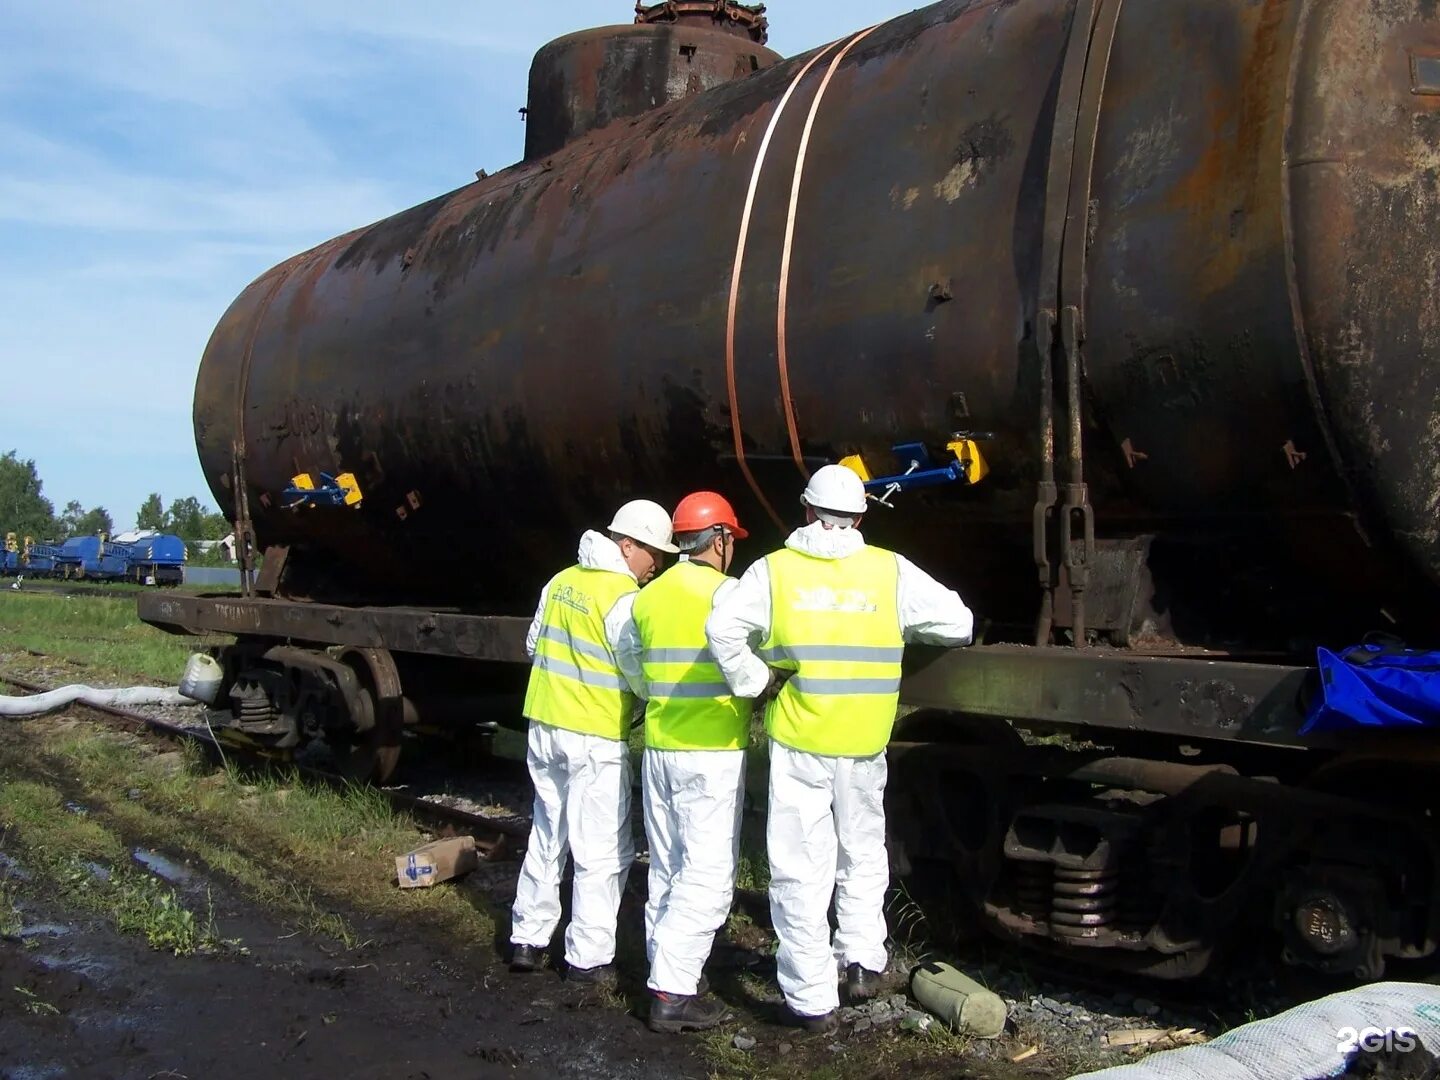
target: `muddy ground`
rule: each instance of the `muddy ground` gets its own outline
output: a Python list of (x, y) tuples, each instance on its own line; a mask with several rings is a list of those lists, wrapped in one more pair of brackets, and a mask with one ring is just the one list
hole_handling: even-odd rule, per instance
[(26, 907), (27, 928), (0, 948), (0, 1072), (8, 1080), (47, 1080), (52, 1077), (247, 1078), (262, 1076), (306, 1077), (447, 1078), (581, 1076), (648, 1077), (707, 1075), (687, 1041), (660, 1038), (637, 1023), (616, 1023), (610, 1005), (543, 976), (526, 980), (456, 961), (433, 942), (414, 940), (393, 926), (365, 925), (371, 944), (344, 954), (279, 925), (239, 897), (214, 895), (219, 934), (244, 944), (213, 956), (173, 957), (151, 949), (138, 938), (119, 935), (101, 920), (43, 904)]

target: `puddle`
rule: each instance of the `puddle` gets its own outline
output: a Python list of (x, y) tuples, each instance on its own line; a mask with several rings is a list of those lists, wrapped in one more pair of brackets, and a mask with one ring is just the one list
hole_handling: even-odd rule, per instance
[(8, 1066), (5, 1073), (6, 1080), (58, 1080), (66, 1075), (66, 1070), (59, 1066), (22, 1065), (24, 1066)]
[(14, 858), (0, 851), (0, 877), (10, 877), (17, 881), (25, 882), (30, 880), (30, 875)]
[(110, 961), (91, 954), (63, 955), (42, 953), (34, 956), (35, 961), (47, 970), (72, 972), (96, 982), (100, 981), (114, 970), (116, 965)]
[(102, 882), (108, 882), (111, 877), (111, 873), (110, 869), (101, 864), (91, 861), (84, 861), (81, 864), (93, 877)]
[(154, 850), (138, 849), (132, 850), (132, 859), (153, 874), (172, 884), (183, 886), (191, 883), (194, 876), (193, 872)]
[(45, 937), (50, 938), (56, 938), (65, 936), (70, 933), (70, 928), (62, 925), (50, 923), (38, 923), (23, 927), (18, 935), (21, 940), (28, 940)]
[(87, 816), (90, 812), (88, 808), (81, 804), (71, 801), (67, 801), (64, 805), (64, 809), (69, 812), (78, 816)]

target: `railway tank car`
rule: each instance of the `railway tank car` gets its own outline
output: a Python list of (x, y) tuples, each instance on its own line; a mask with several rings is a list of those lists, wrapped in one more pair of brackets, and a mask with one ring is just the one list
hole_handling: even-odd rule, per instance
[[(574, 35), (542, 50), (533, 68), (525, 161), (295, 257), (259, 277), (224, 315), (203, 356), (194, 397), (197, 450), (214, 494), (264, 563), (254, 590), (232, 599), (144, 598), (141, 612), (158, 626), (241, 635), (225, 659), (234, 727), (284, 746), (321, 733), (353, 742), (362, 762), (390, 768), (404, 727), (461, 713), (524, 682), (522, 632), (536, 589), (610, 506), (637, 493), (670, 500), (701, 485), (730, 492), (754, 524), (754, 554), (781, 540), (808, 470), (842, 459), (873, 481), (867, 536), (908, 553), (958, 588), (990, 623), (986, 645), (911, 657), (892, 757), (893, 861), (904, 874), (941, 866), (961, 899), (1001, 934), (1062, 954), (1177, 978), (1204, 970), (1246, 924), (1273, 932), (1289, 961), (1372, 978), (1392, 960), (1432, 957), (1440, 931), (1430, 743), (1378, 735), (1357, 741), (1299, 734), (1315, 644), (1346, 645), (1376, 627), (1434, 644), (1440, 567), (1440, 305), (1434, 254), (1440, 193), (1440, 13), (1423, 0), (941, 1), (784, 62), (764, 48), (764, 16), (743, 4), (686, 1), (638, 7), (637, 24)], [(1067, 730), (1100, 748), (1080, 753), (1024, 744), (1015, 731)]]

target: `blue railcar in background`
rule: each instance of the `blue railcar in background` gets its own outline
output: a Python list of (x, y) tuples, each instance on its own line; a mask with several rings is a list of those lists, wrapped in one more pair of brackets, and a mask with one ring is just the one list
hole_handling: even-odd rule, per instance
[(187, 555), (184, 540), (171, 534), (152, 534), (124, 543), (105, 540), (98, 536), (73, 537), (60, 544), (29, 543), (21, 550), (0, 550), (0, 575), (9, 576), (21, 575), (42, 578), (57, 577), (69, 580), (128, 581), (145, 585), (174, 586), (182, 583)]
[(47, 577), (54, 576), (59, 572), (60, 558), (62, 554), (62, 546), (55, 544), (32, 544), (18, 555), (17, 573), (32, 576)]
[(177, 536), (166, 534), (158, 534), (138, 539), (126, 546), (130, 549), (128, 560), (127, 579), (138, 583), (164, 586), (177, 585), (182, 582), (187, 555), (184, 542)]

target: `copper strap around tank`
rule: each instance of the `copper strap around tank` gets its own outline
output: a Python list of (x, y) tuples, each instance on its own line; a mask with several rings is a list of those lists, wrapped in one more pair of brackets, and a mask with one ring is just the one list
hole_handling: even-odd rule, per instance
[(750, 488), (777, 528), (784, 532), (784, 523), (758, 485), (745, 458), (736, 379), (735, 348), (739, 291), (753, 210), (761, 174), (775, 130), (798, 85), (813, 67), (841, 43), (837, 41), (822, 49), (804, 65), (791, 81), (770, 119), (757, 153), (742, 213), (729, 293), (726, 334), (726, 377), (733, 442), (738, 463)]
[(852, 49), (882, 25), (877, 24), (854, 35), (835, 57), (822, 80), (811, 105), (797, 150), (786, 222), (779, 280), (777, 322), (777, 362), (783, 409), (793, 458), (802, 475), (808, 480), (810, 473), (804, 462), (791, 394), (788, 368), (787, 325), (788, 298), (795, 227), (807, 151), (818, 111), (837, 69)]

